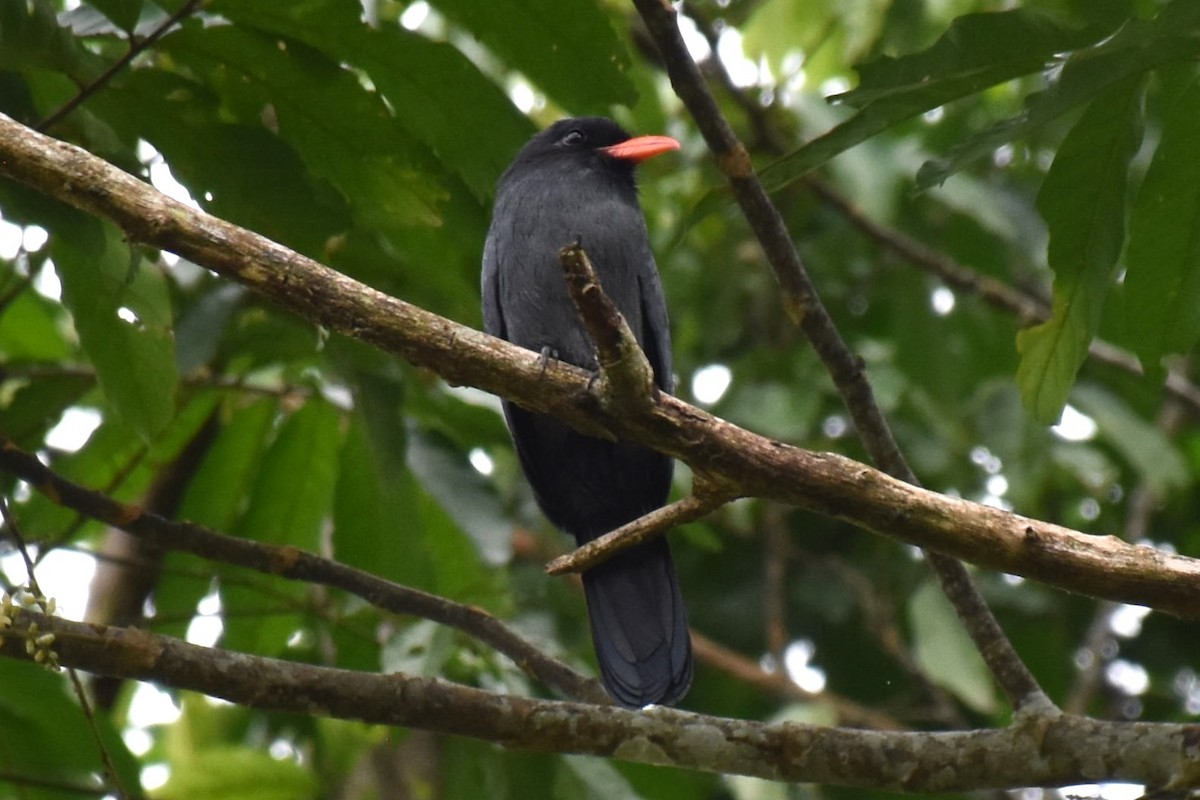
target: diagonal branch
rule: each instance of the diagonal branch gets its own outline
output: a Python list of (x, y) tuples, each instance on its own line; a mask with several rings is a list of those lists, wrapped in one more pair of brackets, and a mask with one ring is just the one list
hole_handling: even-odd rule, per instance
[[(944, 792), (1117, 781), (1181, 788), (1195, 785), (1200, 763), (1196, 726), (1170, 723), (1113, 722), (1066, 715), (1045, 721), (1035, 732), (1024, 726), (955, 732), (870, 731), (730, 719), (665, 708), (643, 711), (495, 694), (432, 678), (357, 672), (254, 656), (196, 645), (140, 630), (97, 626), (22, 612), (14, 620), (14, 628), (26, 628), (32, 622), (56, 637), (55, 647), (63, 664), (92, 672), (193, 690), (253, 708), (311, 714), (467, 736), (526, 751), (583, 754), (711, 772), (741, 774), (782, 781), (870, 787), (912, 792)], [(18, 637), (12, 637), (0, 647), (3, 656), (27, 660)]]
[[(860, 362), (845, 344), (812, 283), (780, 215), (758, 179), (747, 152), (724, 117), (680, 35), (673, 7), (658, 0), (633, 0), (662, 56), (674, 90), (690, 111), (728, 181), (738, 203), (774, 271), (783, 293), (783, 304), (795, 324), (803, 331), (831, 376), (873, 461), (885, 472), (908, 483), (918, 484), (876, 402)], [(1052, 713), (1057, 711), (1020, 658), (974, 586), (964, 566), (936, 551), (925, 554), (941, 585), (991, 671), (1015, 710), (1033, 709)]]
[(685, 461), (695, 472), (721, 479), (739, 496), (763, 497), (848, 521), (870, 531), (921, 547), (935, 549), (990, 569), (1019, 575), (1082, 594), (1153, 607), (1189, 619), (1200, 619), (1200, 560), (1084, 533), (922, 489), (838, 454), (812, 452), (751, 433), (666, 394), (645, 417), (612, 417), (583, 402), (589, 377), (584, 371), (553, 360), (544, 368), (538, 355), (383, 294), (251, 232), (167, 198), (142, 181), (72, 145), (43, 136), (0, 114), (0, 174), (119, 225), (130, 240), (166, 249), (248, 287), (306, 319), (430, 369), (450, 383), (472, 385), (587, 430), (609, 430)]
[(703, 518), (735, 497), (718, 491), (704, 491), (698, 486), (696, 492), (664, 507), (656, 510), (584, 544), (572, 551), (551, 561), (546, 568), (547, 573), (554, 575), (583, 571), (603, 562), (622, 550), (664, 534), (672, 528)]

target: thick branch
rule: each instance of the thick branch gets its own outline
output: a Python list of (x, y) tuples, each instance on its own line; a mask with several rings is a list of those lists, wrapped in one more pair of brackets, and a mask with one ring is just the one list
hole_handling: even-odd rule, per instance
[(286, 308), (333, 331), (367, 342), (433, 371), (452, 383), (473, 385), (588, 430), (610, 430), (683, 460), (695, 471), (721, 479), (738, 495), (771, 499), (846, 520), (868, 530), (1004, 572), (1016, 574), (1087, 595), (1149, 606), (1189, 619), (1200, 619), (1200, 560), (1128, 544), (1112, 537), (1094, 536), (921, 489), (842, 456), (804, 450), (751, 433), (667, 395), (646, 416), (611, 417), (580, 401), (587, 391), (588, 373), (553, 360), (544, 368), (538, 355), (392, 298), (259, 236), (165, 197), (145, 183), (74, 146), (45, 137), (0, 114), (0, 173), (119, 225), (131, 239), (164, 248), (249, 287)]
[[(53, 632), (61, 664), (97, 673), (190, 689), (253, 708), (313, 714), (469, 736), (520, 750), (584, 754), (705, 771), (750, 775), (774, 780), (871, 787), (914, 792), (948, 792), (1000, 787), (1056, 786), (1107, 781), (1125, 781), (1182, 788), (1195, 784), (1200, 768), (1200, 727), (1179, 724), (1111, 722), (1065, 715), (1031, 728), (932, 733), (867, 731), (728, 719), (663, 708), (649, 712), (494, 694), (437, 679), (371, 674), (283, 661), (199, 646), (139, 630), (97, 626), (21, 613), (15, 623), (19, 628), (36, 619), (41, 631)], [(22, 641), (14, 635), (0, 649), (5, 656), (26, 660)]]

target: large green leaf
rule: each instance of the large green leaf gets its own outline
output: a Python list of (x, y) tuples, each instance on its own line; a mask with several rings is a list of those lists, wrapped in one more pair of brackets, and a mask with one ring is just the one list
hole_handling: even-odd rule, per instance
[[(526, 118), (518, 112), (501, 89), (491, 82), (457, 49), (395, 27), (372, 28), (362, 23), (360, 5), (350, 0), (324, 0), (301, 4), (285, 4), (270, 0), (216, 0), (210, 5), (230, 18), (268, 32), (301, 41), (335, 59), (362, 69), (395, 112), (396, 123), (435, 153), (446, 169), (459, 175), (478, 197), (490, 196), (495, 181), (517, 149), (534, 130)], [(584, 7), (578, 14), (593, 14)], [(491, 8), (494, 4), (483, 3), (480, 8)]]
[(318, 780), (310, 768), (292, 760), (274, 758), (261, 747), (232, 746), (210, 747), (172, 761), (170, 777), (167, 783), (150, 796), (166, 798), (191, 798), (198, 800), (303, 800), (322, 796)]
[(491, 565), (504, 564), (511, 558), (513, 525), (506, 517), (491, 485), (470, 463), (464, 453), (443, 437), (414, 429), (409, 435), (408, 465), (425, 490), (438, 500), (446, 512), (473, 541), (483, 559)]
[(974, 160), (991, 153), (999, 146), (1027, 134), (1098, 96), (1114, 85), (1168, 63), (1193, 59), (1200, 53), (1200, 13), (1186, 9), (1167, 9), (1154, 21), (1131, 20), (1118, 34), (1096, 46), (1073, 53), (1066, 61), (1058, 78), (1047, 90), (1030, 96), (1022, 113), (1001, 122), (955, 146), (947, 156), (924, 164), (918, 172), (917, 186), (923, 188), (939, 184), (956, 171)]
[(109, 224), (93, 224), (81, 229), (56, 231), (49, 244), (61, 280), (63, 300), (73, 317), (82, 347), (95, 366), (100, 387), (117, 412), (142, 436), (148, 439), (164, 428), (173, 417), (178, 379), (171, 328), (172, 311), (164, 276), (157, 268), (142, 260)]
[[(126, 136), (148, 140), (164, 156), (172, 172), (206, 211), (251, 229), (317, 258), (323, 257), (327, 240), (351, 226), (348, 202), (312, 176), (294, 148), (259, 124), (231, 123), (218, 95), (211, 87), (165, 70), (146, 68), (135, 71), (97, 97), (92, 104)], [(145, 108), (155, 106), (161, 113), (146, 115)]]
[(59, 25), (53, 4), (45, 0), (31, 0), (27, 2), (0, 2), (0, 70), (19, 70), (33, 67), (64, 74), (82, 84), (98, 75), (106, 66), (99, 56), (91, 52)]
[[(446, 195), (434, 177), (416, 162), (420, 155), (405, 147), (407, 137), (389, 116), (383, 103), (365, 89), (353, 72), (305, 47), (281, 47), (278, 41), (234, 25), (201, 28), (187, 27), (163, 39), (160, 47), (211, 75), (210, 80), (225, 92), (227, 104), (256, 106), (264, 113), (268, 104), (278, 123), (279, 135), (295, 149), (311, 172), (335, 185), (365, 225), (399, 236), (412, 225), (437, 225), (442, 220), (436, 206)], [(223, 76), (232, 70), (245, 81), (229, 81)]]
[[(301, 408), (284, 420), (260, 464), (246, 511), (237, 524), (238, 534), (270, 543), (285, 544), (316, 552), (320, 550), (321, 532), (331, 512), (341, 434), (340, 412), (320, 398), (309, 398)], [(304, 622), (301, 584), (273, 585), (268, 592), (258, 588), (262, 578), (255, 577), (250, 585), (226, 580), (220, 592), (227, 613), (223, 641), (231, 649), (268, 654), (278, 653)]]
[(0, 793), (11, 791), (6, 797), (61, 800), (80, 796), (74, 792), (38, 788), (41, 780), (48, 778), (86, 788), (94, 787), (93, 775), (106, 772), (92, 730), (93, 725), (123, 785), (136, 788), (139, 779), (137, 764), (117, 733), (108, 714), (96, 710), (86, 718), (72, 692), (65, 673), (53, 673), (38, 665), (5, 657), (0, 660), (0, 682), (6, 689), (0, 693), (0, 750), (6, 765), (0, 783)]
[(249, 507), (237, 526), (240, 532), (256, 540), (291, 545), (313, 551), (319, 550), (321, 527), (329, 511), (336, 474), (337, 452), (340, 445), (340, 414), (332, 405), (318, 397), (311, 397), (283, 422), (273, 442), (266, 452), (255, 477)]
[(808, 82), (818, 83), (831, 74), (845, 69), (844, 64), (856, 62), (865, 55), (875, 43), (886, 21), (886, 10), (893, 0), (768, 0), (755, 6), (749, 18), (741, 28), (743, 35), (743, 47), (751, 58), (762, 54), (777, 74), (785, 74), (785, 60), (789, 55), (802, 56), (805, 77)]
[(950, 691), (969, 706), (980, 712), (990, 712), (996, 708), (996, 697), (990, 673), (947, 599), (935, 583), (927, 581), (909, 598), (908, 615), (913, 638), (913, 650), (916, 660), (932, 681)]
[(603, 112), (611, 104), (633, 105), (637, 94), (625, 73), (629, 65), (625, 45), (617, 38), (611, 22), (598, 3), (564, 3), (557, 0), (516, 0), (506, 3), (471, 0), (433, 0), (432, 4), (447, 16), (468, 29), (512, 67), (521, 71), (535, 84), (565, 107), (577, 112)]
[(1141, 187), (1131, 215), (1125, 290), (1127, 327), (1144, 368), (1151, 374), (1163, 375), (1160, 360), (1164, 354), (1189, 351), (1200, 336), (1200, 157), (1200, 78), (1177, 97), (1163, 125), (1162, 137)]
[(1049, 321), (1018, 333), (1017, 342), (1022, 358), (1016, 377), (1025, 403), (1038, 421), (1048, 425), (1056, 421), (1067, 399), (1067, 395), (1098, 328), (1103, 304), (1123, 246), (1128, 202), (1127, 191), (1129, 164), (1141, 141), (1140, 77), (1134, 77), (1116, 85), (1096, 98), (1070, 132), (1060, 147), (1038, 197), (1038, 206), (1049, 227), (1048, 262), (1055, 275), (1053, 312)]
[(898, 58), (884, 57), (859, 67), (861, 81), (857, 89), (832, 99), (858, 109), (856, 115), (760, 171), (767, 190), (775, 192), (849, 148), (903, 120), (1013, 78), (1042, 70), (1053, 56), (1096, 39), (1098, 31), (1070, 32), (1057, 27), (1046, 16), (1025, 9), (993, 14), (971, 14), (956, 19), (948, 31), (928, 50)]
[(335, 498), (333, 540), (335, 559), (401, 584), (428, 590), (433, 588), (435, 571), (423, 542), (422, 523), (416, 512), (417, 489), (414, 477), (404, 466), (403, 455), (406, 445), (402, 426), (390, 427), (365, 421), (359, 414), (351, 425), (342, 448)]
[(63, 335), (62, 323), (63, 317), (61, 306), (27, 289), (11, 300), (4, 308), (0, 320), (0, 359), (11, 361), (43, 361), (66, 360), (72, 352)]

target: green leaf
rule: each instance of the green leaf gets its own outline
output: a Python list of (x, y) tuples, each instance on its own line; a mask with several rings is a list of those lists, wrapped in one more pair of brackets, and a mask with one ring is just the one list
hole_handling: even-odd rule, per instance
[(1163, 355), (1191, 350), (1200, 335), (1200, 223), (1200, 112), (1200, 79), (1196, 80), (1176, 99), (1164, 123), (1160, 141), (1140, 189), (1131, 214), (1129, 241), (1126, 257), (1125, 310), (1128, 331), (1146, 372), (1163, 376), (1160, 361)]
[(554, 800), (637, 800), (641, 797), (625, 777), (609, 761), (596, 757), (572, 755), (566, 755), (561, 758), (561, 766), (556, 775), (553, 793)]
[(331, 503), (336, 474), (337, 452), (340, 445), (340, 414), (333, 406), (318, 397), (312, 397), (296, 412), (285, 420), (274, 441), (265, 453), (256, 475), (249, 507), (237, 527), (240, 532), (259, 541), (287, 544), (316, 552), (319, 546), (320, 530)]
[(386, 642), (380, 655), (381, 669), (384, 673), (401, 673), (426, 677), (437, 677), (441, 675), (455, 648), (454, 631), (447, 627), (428, 620), (419, 620), (401, 629)]
[(1058, 79), (1047, 90), (1029, 96), (1022, 113), (996, 124), (955, 147), (947, 157), (925, 163), (917, 173), (917, 187), (921, 189), (940, 184), (949, 176), (977, 158), (990, 154), (999, 146), (1025, 135), (1100, 95), (1114, 85), (1170, 62), (1194, 59), (1200, 51), (1200, 20), (1168, 14), (1165, 10), (1157, 21), (1132, 20), (1113, 37), (1096, 46), (1072, 54), (1067, 60)]
[(860, 87), (831, 99), (859, 109), (853, 117), (762, 170), (761, 177), (768, 191), (778, 191), (845, 150), (906, 119), (1013, 78), (1041, 70), (1052, 56), (1096, 39), (1098, 31), (1072, 32), (1061, 30), (1042, 15), (1025, 9), (992, 14), (972, 14), (957, 18), (946, 33), (928, 50), (898, 58), (884, 57), (859, 67)]
[(0, 359), (8, 361), (67, 361), (72, 352), (62, 334), (62, 324), (64, 317), (61, 306), (32, 291), (27, 290), (22, 292), (3, 308), (3, 312), (0, 316)]
[(321, 797), (320, 786), (316, 776), (306, 767), (294, 761), (274, 758), (261, 748), (227, 746), (208, 748), (171, 762), (170, 777), (165, 785), (151, 793), (150, 797), (173, 798), (188, 798), (195, 800), (302, 800)]
[(1099, 327), (1102, 308), (1123, 246), (1126, 220), (1129, 161), (1136, 153), (1142, 137), (1140, 100), (1142, 81), (1137, 76), (1116, 85), (1096, 98), (1066, 137), (1057, 154), (1037, 199), (1039, 208), (1049, 227), (1048, 263), (1055, 274), (1053, 309), (1050, 320), (1018, 333), (1017, 343), (1022, 359), (1016, 376), (1026, 406), (1040, 423), (1053, 424), (1061, 413), (1077, 372)]
[[(129, 32), (133, 31), (141, 14), (144, 3), (143, 0), (89, 0), (89, 5), (99, 10), (110, 20), (123, 31)], [(77, 11), (87, 10), (87, 6), (81, 6)]]
[(30, 2), (0, 2), (0, 70), (20, 71), (32, 67), (65, 74), (82, 86), (100, 73), (106, 65), (102, 58), (91, 52), (77, 39), (59, 25), (53, 4), (44, 0), (34, 0)]
[(44, 443), (45, 433), (58, 422), (63, 412), (78, 401), (83, 394), (94, 386), (94, 381), (90, 376), (65, 374), (36, 379), (15, 390), (7, 400), (7, 404), (0, 404), (0, 429), (22, 447), (29, 449), (39, 449)]
[(422, 523), (416, 512), (418, 490), (413, 475), (402, 465), (406, 444), (402, 426), (391, 434), (384, 434), (385, 426), (371, 424), (369, 415), (356, 415), (347, 434), (342, 450), (334, 504), (333, 554), (339, 561), (396, 582), (417, 588), (432, 589), (434, 584), (434, 570), (423, 542)]
[(446, 169), (459, 175), (478, 197), (490, 196), (495, 182), (515, 152), (534, 131), (528, 120), (515, 109), (508, 97), (457, 49), (395, 27), (373, 29), (362, 22), (360, 4), (343, 0), (324, 0), (301, 4), (285, 4), (272, 0), (215, 0), (210, 6), (238, 22), (301, 41), (339, 61), (355, 65), (366, 72), (377, 89), (397, 111), (396, 122), (436, 154)]
[[(165, 280), (159, 270), (142, 261), (109, 224), (94, 224), (83, 230), (56, 230), (49, 246), (61, 280), (63, 301), (72, 314), (81, 345), (96, 368), (100, 388), (118, 413), (146, 440), (165, 428), (174, 414), (178, 380), (171, 327), (172, 313)], [(137, 321), (128, 321), (118, 314), (135, 317)]]
[(907, 606), (914, 644), (914, 657), (932, 681), (948, 690), (973, 709), (987, 714), (996, 708), (996, 698), (991, 676), (984, 662), (951, 606), (938, 586), (931, 581), (925, 581), (910, 598)]
[[(336, 477), (337, 456), (341, 437), (339, 412), (325, 401), (314, 396), (283, 422), (273, 442), (265, 452), (254, 480), (248, 507), (234, 530), (241, 535), (261, 541), (290, 545), (314, 552), (319, 551), (321, 530), (330, 512)], [(221, 595), (226, 614), (222, 644), (234, 650), (264, 654), (279, 654), (293, 635), (305, 626), (303, 586), (295, 583), (271, 587), (269, 592), (258, 587), (262, 580), (256, 577), (248, 584), (231, 581), (222, 582)]]
[(223, 72), (232, 70), (249, 82), (223, 85), (231, 102), (252, 103), (244, 92), (260, 90), (270, 103), (278, 123), (279, 135), (295, 149), (313, 174), (324, 178), (337, 187), (364, 224), (400, 236), (411, 225), (438, 225), (442, 220), (436, 207), (446, 193), (427, 171), (421, 171), (412, 152), (405, 154), (405, 138), (377, 97), (369, 93), (349, 70), (305, 47), (281, 47), (278, 41), (232, 25), (203, 28), (187, 27), (163, 39), (159, 45), (172, 55), (213, 74), (212, 80), (220, 86)]
[[(303, 160), (289, 144), (260, 125), (231, 123), (212, 88), (161, 69), (136, 69), (117, 86), (111, 87), (92, 101), (92, 107), (103, 111), (128, 137), (146, 139), (163, 155), (175, 176), (205, 210), (281, 242), (314, 257), (322, 257), (329, 238), (351, 227), (350, 206), (335, 192), (311, 176)], [(153, 104), (163, 113), (146, 115), (144, 109)]]
[(445, 511), (473, 541), (484, 561), (494, 566), (506, 563), (511, 559), (513, 528), (490, 484), (470, 463), (464, 453), (454, 447), (443, 437), (415, 430), (409, 435), (408, 465), (426, 491), (439, 501)]
[[(0, 659), (0, 684), (5, 688), (0, 694), (0, 751), (8, 763), (4, 771), (7, 776), (27, 776), (31, 782), (12, 782), (0, 777), (0, 787), (8, 785), (21, 787), (10, 797), (55, 798), (79, 797), (75, 793), (34, 790), (38, 778), (50, 777), (84, 787), (93, 787), (93, 774), (105, 772), (88, 722), (72, 693), (64, 673), (51, 672), (40, 666), (7, 658)], [(138, 786), (138, 766), (115, 729), (108, 714), (97, 711), (92, 719), (124, 786)]]
[(278, 412), (276, 400), (263, 398), (226, 416), (219, 434), (200, 467), (190, 481), (179, 512), (180, 517), (226, 532), (232, 529), (239, 511), (243, 508), (259, 466), (273, 420)]
[(612, 104), (633, 105), (637, 98), (633, 85), (625, 74), (629, 64), (624, 44), (617, 37), (610, 21), (599, 5), (592, 3), (564, 3), (557, 0), (521, 0), (505, 3), (470, 0), (433, 0), (432, 4), (448, 17), (469, 30), (498, 55), (567, 108), (580, 112), (604, 112)]
[(1081, 411), (1094, 419), (1102, 436), (1139, 473), (1158, 497), (1166, 497), (1170, 492), (1187, 486), (1189, 478), (1185, 459), (1174, 443), (1156, 426), (1137, 415), (1123, 400), (1097, 385), (1081, 384), (1072, 392), (1071, 401)]

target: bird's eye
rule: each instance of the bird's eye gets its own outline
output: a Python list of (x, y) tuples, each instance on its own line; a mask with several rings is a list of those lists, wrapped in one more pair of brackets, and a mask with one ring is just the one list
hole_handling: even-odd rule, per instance
[(584, 134), (578, 130), (571, 130), (560, 140), (561, 144), (569, 146), (577, 145), (581, 143), (585, 140)]

